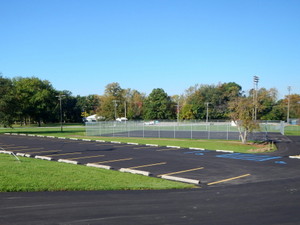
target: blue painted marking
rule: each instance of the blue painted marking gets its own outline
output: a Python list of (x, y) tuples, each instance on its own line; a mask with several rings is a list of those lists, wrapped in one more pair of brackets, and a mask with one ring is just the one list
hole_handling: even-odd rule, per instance
[(275, 159), (279, 159), (283, 157), (276, 156), (260, 155), (251, 154), (237, 153), (229, 153), (231, 154), (226, 154), (218, 155), (215, 157), (226, 158), (234, 159), (247, 160), (261, 162)]
[(197, 151), (192, 151), (188, 152), (184, 152), (184, 154), (193, 154), (199, 152)]
[(190, 154), (199, 155), (203, 155), (205, 154), (201, 152), (204, 152), (204, 150), (202, 151), (203, 150), (198, 151), (200, 150), (196, 151), (184, 152), (184, 154)]
[(204, 153), (195, 153), (195, 155), (204, 155)]
[(282, 161), (275, 161), (275, 163), (280, 164), (288, 164), (286, 162)]
[(184, 152), (184, 154), (194, 154), (201, 153), (202, 155), (202, 153), (207, 151), (203, 150), (198, 150), (196, 151)]

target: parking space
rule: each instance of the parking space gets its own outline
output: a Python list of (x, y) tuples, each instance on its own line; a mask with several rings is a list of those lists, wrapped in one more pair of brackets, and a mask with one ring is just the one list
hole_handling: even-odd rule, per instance
[(287, 176), (294, 177), (298, 176), (299, 167), (299, 163), (294, 163), (291, 159), (273, 156), (220, 152), (205, 150), (181, 148), (174, 146), (161, 147), (150, 145), (138, 145), (134, 143), (103, 142), (86, 140), (66, 139), (61, 139), (50, 137), (44, 137), (13, 135), (0, 135), (0, 147), (7, 151), (20, 155), (31, 157), (38, 157), (49, 160), (66, 162), (85, 165), (87, 164), (102, 165), (118, 170), (122, 168), (131, 171), (145, 171), (152, 176), (165, 178), (167, 179), (171, 177), (186, 179), (181, 181), (187, 182), (190, 181), (198, 181), (202, 185), (208, 186), (245, 183), (275, 179), (279, 179)]

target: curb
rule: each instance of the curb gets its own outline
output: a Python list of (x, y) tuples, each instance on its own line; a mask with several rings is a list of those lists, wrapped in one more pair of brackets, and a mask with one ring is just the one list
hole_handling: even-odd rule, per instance
[(10, 155), (14, 153), (11, 151), (1, 150), (0, 153), (6, 154), (10, 154)]
[(159, 146), (156, 144), (146, 144), (146, 146), (157, 147)]
[(142, 175), (146, 176), (150, 176), (150, 172), (146, 171), (137, 170), (125, 168), (122, 168), (118, 171), (123, 172), (125, 172), (129, 173)]
[(216, 150), (216, 152), (220, 152), (229, 153), (234, 153), (234, 151), (226, 150)]
[(294, 159), (300, 159), (300, 155), (297, 155), (293, 156), (289, 156), (289, 158)]
[(87, 165), (86, 163), (86, 166), (91, 167), (93, 167), (105, 169), (109, 170), (113, 168), (111, 166), (96, 164), (92, 163), (88, 163)]
[(166, 175), (162, 175), (161, 178), (164, 179), (175, 181), (177, 181), (181, 182), (194, 184), (198, 185), (200, 184), (200, 180), (191, 179), (178, 177), (170, 176)]
[(189, 147), (190, 150), (199, 150), (204, 151), (206, 149), (202, 148)]
[(78, 164), (78, 161), (69, 160), (63, 159), (59, 159), (58, 162), (60, 162), (72, 164)]
[(34, 157), (37, 159), (39, 159), (51, 161), (53, 159), (50, 157), (42, 156), (38, 156), (38, 155)]
[(178, 146), (167, 146), (169, 145), (165, 146), (168, 148), (177, 148), (178, 149), (182, 147)]

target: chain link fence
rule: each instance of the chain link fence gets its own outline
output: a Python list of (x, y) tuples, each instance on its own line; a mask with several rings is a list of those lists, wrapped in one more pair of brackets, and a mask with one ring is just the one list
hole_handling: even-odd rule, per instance
[[(201, 121), (180, 121), (182, 122), (174, 121), (128, 121), (124, 122), (110, 121), (104, 121), (100, 122), (86, 122), (86, 136), (91, 136), (125, 137), (157, 138), (174, 138), (197, 139), (215, 139), (236, 140), (240, 139), (238, 130), (234, 123), (226, 121), (210, 121), (209, 123)], [(260, 129), (254, 132), (249, 135), (249, 140), (266, 140), (269, 132), (284, 132), (284, 123), (277, 121), (260, 121)]]

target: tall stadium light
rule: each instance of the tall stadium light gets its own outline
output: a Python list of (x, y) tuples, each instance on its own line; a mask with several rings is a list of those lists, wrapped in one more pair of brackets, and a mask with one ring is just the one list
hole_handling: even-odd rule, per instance
[(254, 84), (254, 88), (253, 91), (254, 91), (253, 95), (254, 107), (254, 111), (253, 120), (255, 120), (256, 122), (257, 118), (257, 110), (258, 106), (257, 106), (258, 90), (258, 84), (259, 78), (258, 76), (254, 76), (253, 79)]
[(288, 86), (288, 99), (287, 114), (287, 122), (289, 125), (289, 121), (290, 107), (290, 98), (291, 86)]
[(62, 111), (62, 97), (66, 96), (61, 94), (55, 97), (58, 97), (60, 104), (60, 120), (61, 132), (63, 132), (63, 121), (62, 116), (63, 118)]

